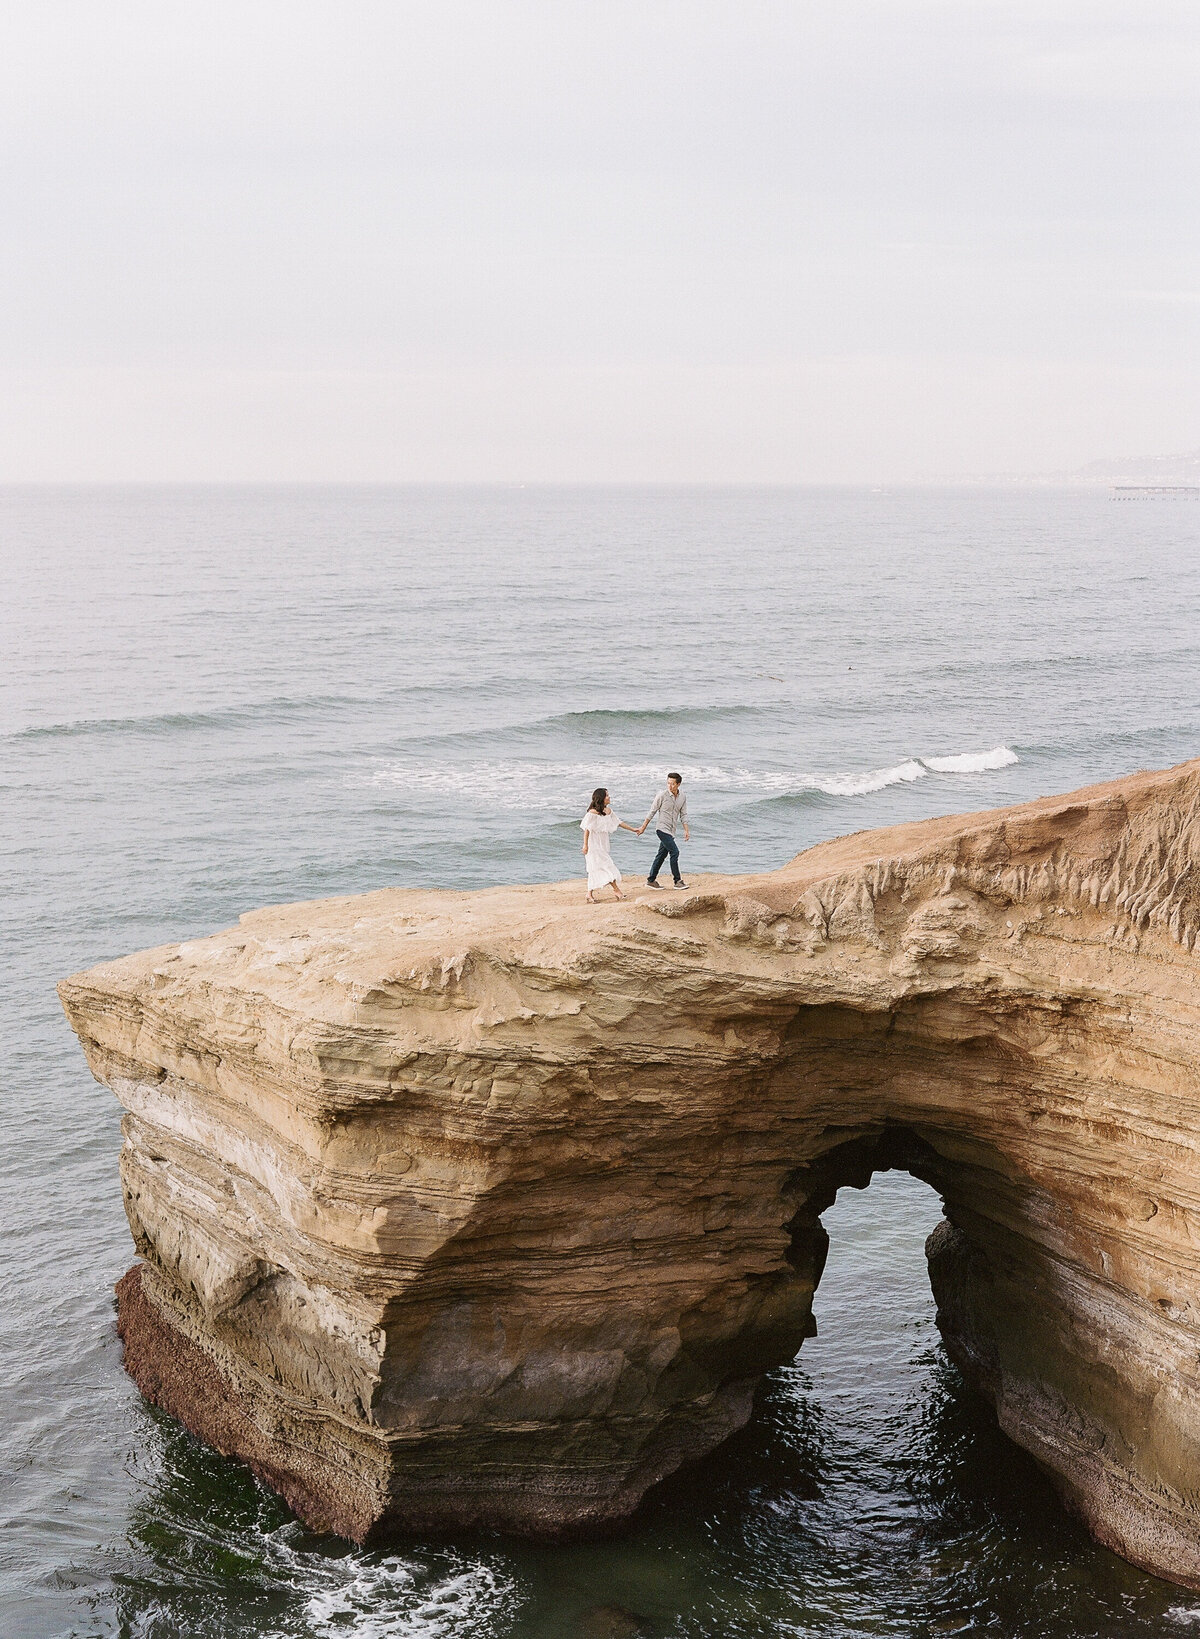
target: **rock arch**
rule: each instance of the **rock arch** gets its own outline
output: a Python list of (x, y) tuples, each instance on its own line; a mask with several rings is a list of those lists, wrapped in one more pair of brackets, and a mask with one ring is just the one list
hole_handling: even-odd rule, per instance
[(794, 1355), (807, 1334), (825, 1246), (818, 1216), (839, 1186), (901, 1164), (941, 1191), (947, 1216), (927, 1247), (940, 1324), (951, 1353), (1101, 1541), (1156, 1573), (1200, 1587), (1200, 952), (1200, 763), (1009, 809), (861, 834), (811, 849), (774, 874), (704, 880), (695, 892), (621, 906), (583, 906), (575, 884), (451, 894), (396, 891), (253, 912), (225, 933), (96, 967), (59, 987), (91, 1066), (126, 1106), (122, 1176), (139, 1261), (118, 1286), (127, 1367), (145, 1393), (223, 1451), (244, 1458), (310, 1522), (355, 1537), (483, 1524), (544, 1535), (590, 1530), (627, 1516), (649, 1486), (741, 1425), (761, 1374)]

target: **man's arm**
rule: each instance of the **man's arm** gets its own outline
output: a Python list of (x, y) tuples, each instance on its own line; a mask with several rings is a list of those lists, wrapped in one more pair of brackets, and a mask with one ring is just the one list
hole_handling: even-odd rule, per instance
[(638, 831), (639, 835), (643, 833), (654, 817), (661, 810), (662, 800), (662, 793), (659, 793), (654, 802), (651, 809), (642, 824)]
[(679, 809), (679, 816), (682, 821), (683, 825), (685, 841), (690, 841), (690, 831), (687, 816), (687, 799), (684, 797)]

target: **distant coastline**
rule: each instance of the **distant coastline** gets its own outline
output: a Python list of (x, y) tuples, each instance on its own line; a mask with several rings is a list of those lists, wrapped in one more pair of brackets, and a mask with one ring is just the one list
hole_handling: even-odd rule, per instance
[(1040, 472), (994, 472), (953, 476), (937, 475), (930, 482), (968, 487), (1021, 487), (1142, 488), (1181, 489), (1200, 486), (1200, 448), (1187, 452), (1152, 456), (1102, 458), (1072, 469)]

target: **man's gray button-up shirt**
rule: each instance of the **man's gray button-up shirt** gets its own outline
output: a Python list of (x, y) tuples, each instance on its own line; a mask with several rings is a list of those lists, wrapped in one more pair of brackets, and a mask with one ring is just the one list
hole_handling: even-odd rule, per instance
[(681, 789), (678, 795), (673, 795), (667, 787), (658, 794), (647, 818), (647, 824), (654, 822), (655, 828), (674, 836), (678, 825), (687, 823), (687, 800)]

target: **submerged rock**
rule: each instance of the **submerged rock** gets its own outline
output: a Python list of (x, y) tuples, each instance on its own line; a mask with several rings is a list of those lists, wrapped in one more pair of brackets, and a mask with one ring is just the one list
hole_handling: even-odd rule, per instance
[(578, 1639), (637, 1639), (645, 1630), (642, 1621), (632, 1613), (618, 1607), (607, 1605), (596, 1607), (582, 1619), (582, 1624), (578, 1631)]
[(757, 1379), (801, 1347), (827, 1245), (819, 1217), (843, 1185), (863, 1186), (877, 1168), (905, 1167), (943, 1193), (946, 1218), (927, 1248), (939, 1317), (949, 1351), (1102, 1542), (1158, 1574), (1200, 1587), (1200, 952), (1200, 763), (1014, 808), (860, 834), (811, 849), (774, 874), (703, 880), (698, 893), (587, 907), (577, 883), (458, 894), (396, 890), (256, 911), (226, 932), (96, 967), (59, 987), (92, 1068), (125, 1105), (122, 1181), (139, 1261), (118, 1286), (126, 1365), (144, 1393), (222, 1451), (243, 1458), (311, 1524), (355, 1538), (482, 1525), (547, 1537), (596, 1529), (628, 1517), (649, 1486), (744, 1423)]

